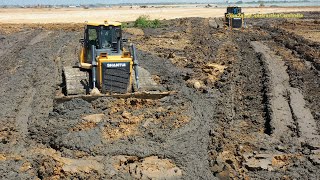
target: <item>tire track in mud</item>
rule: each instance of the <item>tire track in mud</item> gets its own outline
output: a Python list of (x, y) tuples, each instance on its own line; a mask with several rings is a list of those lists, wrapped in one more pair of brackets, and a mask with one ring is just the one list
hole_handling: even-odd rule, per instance
[(50, 111), (52, 111), (54, 93), (56, 88), (55, 65), (53, 61), (58, 49), (69, 41), (71, 36), (75, 36), (71, 33), (61, 32), (52, 32), (37, 30), (32, 31), (25, 31), (5, 36), (8, 43), (7, 49), (2, 52), (1, 64), (5, 65), (0, 67), (2, 72), (0, 81), (4, 85), (0, 87), (0, 106), (2, 110), (0, 113), (0, 123), (2, 126), (0, 136), (1, 140), (0, 145), (0, 161), (6, 160), (1, 166), (1, 177), (5, 179), (16, 179), (18, 176), (24, 179), (30, 178), (36, 176), (36, 168), (29, 168), (40, 166), (36, 164), (41, 160), (39, 154), (30, 154), (30, 147), (42, 146), (38, 144), (31, 138), (33, 133), (34, 121), (40, 121), (47, 117)]
[(254, 48), (258, 53), (262, 53), (262, 58), (266, 63), (266, 65), (270, 73), (270, 94), (268, 95), (270, 99), (271, 119), (272, 132), (272, 136), (275, 136), (280, 139), (283, 139), (283, 137), (294, 136), (302, 137), (302, 141), (316, 147), (319, 146), (320, 139), (316, 127), (316, 123), (312, 116), (310, 111), (305, 105), (304, 98), (300, 91), (296, 88), (292, 88), (289, 83), (289, 76), (286, 71), (287, 68), (284, 63), (280, 56), (276, 56), (267, 46), (260, 42), (255, 41), (251, 43)]
[(0, 51), (1, 61), (3, 62), (0, 68), (0, 69), (3, 73), (0, 76), (0, 80), (2, 80), (2, 78), (5, 78), (6, 72), (10, 72), (10, 74), (16, 73), (15, 72), (17, 68), (22, 66), (22, 62), (17, 60), (18, 59), (20, 52), (24, 50), (24, 46), (25, 48), (29, 42), (35, 35), (35, 33), (31, 31), (24, 31), (26, 32), (21, 32), (14, 35), (9, 35), (5, 38), (0, 41)]
[[(253, 36), (237, 31), (229, 33), (228, 39), (232, 42), (226, 46), (227, 51), (224, 53), (228, 54), (223, 61), (229, 67), (227, 72), (224, 73), (221, 79), (216, 83), (216, 87), (221, 93), (218, 98), (217, 113), (215, 117), (217, 124), (211, 131), (211, 135), (212, 141), (209, 147), (211, 160), (210, 165), (213, 173), (220, 178), (244, 178), (248, 177), (248, 171), (244, 163), (243, 154), (253, 151), (259, 148), (260, 138), (263, 139), (265, 135), (263, 132), (265, 127), (265, 121), (263, 92), (263, 67), (259, 60), (257, 55), (251, 47), (247, 39)], [(220, 45), (218, 49), (224, 49)], [(227, 62), (233, 59), (232, 63)]]
[[(17, 112), (16, 120), (17, 126), (21, 134), (20, 138), (25, 139), (28, 133), (28, 121), (30, 116), (32, 112), (32, 105), (34, 97), (37, 92), (37, 89), (33, 87), (30, 87), (26, 92), (26, 93), (21, 103), (18, 108), (19, 110), (18, 114)], [(49, 37), (47, 36), (53, 32), (47, 31), (43, 32), (42, 32), (33, 37), (26, 46), (29, 47), (41, 42), (42, 41), (46, 38), (48, 38)]]
[(317, 131), (317, 126), (315, 121), (311, 113), (310, 109), (306, 107), (306, 103), (302, 94), (299, 89), (295, 88), (290, 88), (289, 91), (289, 101), (292, 112), (294, 117), (297, 122), (298, 135), (301, 139), (301, 142), (306, 142), (306, 144), (310, 144), (310, 145), (315, 147), (320, 148), (320, 137), (318, 132)]
[(19, 136), (23, 139), (26, 138), (26, 137), (28, 133), (28, 124), (29, 116), (31, 115), (32, 111), (32, 107), (33, 99), (36, 93), (35, 89), (34, 88), (30, 88), (26, 93), (26, 94), (18, 108), (19, 110), (19, 111), (16, 117), (16, 125), (18, 128), (19, 133), (22, 134)]
[[(244, 39), (237, 40), (241, 48), (241, 56), (240, 61), (243, 57), (245, 61), (236, 63), (234, 67), (236, 73), (239, 68), (241, 72), (232, 76), (230, 84), (230, 88), (233, 87), (234, 91), (229, 93), (235, 93), (235, 101), (230, 101), (235, 103), (235, 107), (239, 110), (233, 120), (223, 127), (231, 126), (225, 129), (221, 136), (217, 133), (213, 133), (213, 139), (218, 146), (220, 151), (217, 156), (215, 151), (211, 152), (218, 158), (213, 158), (215, 162), (212, 167), (215, 173), (220, 177), (227, 174), (231, 177), (239, 177), (244, 178), (248, 177), (257, 178), (282, 178), (284, 173), (276, 167), (285, 162), (290, 171), (296, 171), (296, 174), (292, 174), (288, 177), (298, 177), (302, 178), (311, 177), (317, 177), (316, 173), (305, 175), (307, 171), (318, 172), (316, 165), (318, 160), (316, 154), (317, 150), (312, 151), (317, 145), (308, 146), (310, 145), (304, 145), (309, 139), (300, 138), (296, 135), (293, 137), (284, 135), (284, 139), (268, 135), (268, 119), (271, 119), (272, 111), (267, 109), (270, 105), (270, 92), (272, 89), (272, 85), (270, 81), (271, 73), (264, 58), (259, 53), (255, 54), (254, 49), (250, 47), (248, 39), (263, 39), (263, 37), (259, 37), (255, 34), (248, 34), (244, 33)], [(288, 113), (291, 114), (292, 109), (291, 104), (297, 104), (289, 99), (284, 99), (289, 106)], [(262, 97), (266, 96), (262, 101), (258, 101), (251, 96)], [(226, 112), (225, 109), (230, 108), (224, 101), (225, 108), (220, 112)], [(264, 117), (252, 116), (255, 112), (256, 112)], [(300, 98), (298, 106), (304, 107)], [(265, 131), (265, 135), (261, 134), (260, 128)], [(217, 137), (223, 137), (227, 140), (220, 139), (220, 143)], [(298, 158), (301, 153), (305, 155), (303, 158)], [(259, 89), (260, 93), (256, 94), (252, 93)], [(289, 98), (287, 90), (284, 95)], [(292, 118), (293, 125), (297, 125), (296, 124)], [(236, 36), (242, 37), (242, 35), (238, 34)], [(297, 98), (294, 94), (290, 96)], [(237, 134), (238, 130), (243, 132)], [(240, 120), (244, 119), (245, 124)], [(310, 152), (311, 149), (311, 155), (305, 152)], [(252, 107), (248, 109), (242, 107)], [(304, 119), (300, 123), (305, 123)], [(264, 122), (266, 122), (266, 126), (263, 126)], [(248, 132), (246, 128), (251, 128)], [(245, 132), (249, 136), (244, 136)], [(230, 148), (233, 144), (235, 148)], [(252, 125), (247, 123), (251, 121)], [(260, 109), (261, 106), (266, 108)], [(221, 141), (229, 141), (223, 143)], [(287, 73), (285, 68), (284, 73)], [(287, 157), (287, 160), (282, 159)], [(296, 129), (289, 129), (289, 131)], [(234, 138), (235, 135), (239, 137)], [(249, 138), (250, 136), (255, 138)], [(245, 129), (242, 124), (246, 127)]]
[[(304, 70), (304, 66), (300, 66), (306, 63), (305, 67), (309, 67), (307, 61), (296, 57), (302, 57), (295, 51), (286, 48), (293, 45), (288, 40), (293, 34), (283, 32), (279, 35), (276, 31), (265, 28), (272, 24), (278, 24), (267, 20), (268, 24), (262, 21), (264, 25), (259, 27), (268, 31), (263, 31), (267, 38), (262, 38), (258, 36), (261, 29), (252, 33), (248, 36), (251, 41), (263, 40), (275, 52), (271, 53), (280, 56), (281, 61), (285, 61), (284, 66), (289, 66), (283, 71), (289, 75), (289, 85), (290, 89), (284, 93), (285, 99), (289, 105), (289, 112), (292, 117), (293, 126), (289, 128), (293, 137), (286, 135), (279, 139), (272, 134), (268, 133), (269, 119), (271, 120), (272, 111), (270, 107), (270, 92), (272, 89), (272, 84), (270, 81), (271, 74), (264, 57), (259, 52), (257, 58), (261, 63), (263, 68), (263, 76), (261, 77), (265, 96), (264, 100), (266, 117), (266, 133), (271, 136), (262, 137), (258, 136), (260, 143), (255, 147), (261, 147), (252, 153), (253, 155), (249, 152), (242, 154), (242, 163), (247, 170), (249, 170), (246, 174), (253, 178), (288, 178), (317, 179), (319, 170), (319, 154), (317, 149), (317, 145), (312, 142), (308, 144), (309, 138), (300, 137), (299, 127), (299, 123), (303, 125), (308, 125), (308, 123), (304, 118), (309, 119), (308, 107), (312, 111), (312, 115), (315, 117), (317, 110), (316, 108), (317, 94), (314, 90), (316, 81), (317, 72), (311, 67), (312, 71)], [(295, 114), (292, 105), (298, 106), (297, 110), (306, 113), (303, 118), (299, 120)], [(298, 96), (289, 92), (290, 90), (299, 92)], [(306, 99), (306, 108), (304, 104), (302, 93)], [(314, 123), (310, 123), (316, 131), (320, 128), (316, 128)], [(277, 169), (282, 166), (287, 170)], [(307, 43), (302, 46), (309, 46), (311, 43)], [(298, 43), (293, 46), (300, 46)], [(313, 133), (306, 133), (312, 136)], [(300, 51), (302, 54), (307, 52)], [(294, 173), (286, 173), (288, 172), (296, 172)], [(313, 90), (309, 90), (313, 87)], [(297, 99), (291, 99), (292, 97)]]
[(25, 161), (20, 157), (24, 154), (28, 152), (27, 146), (29, 146), (28, 131), (29, 119), (35, 112), (33, 108), (34, 104), (34, 99), (38, 90), (33, 87), (33, 73), (37, 66), (37, 58), (33, 58), (29, 53), (34, 53), (34, 46), (29, 46), (28, 43), (37, 36), (38, 32), (36, 31), (27, 31), (7, 36), (7, 41), (12, 43), (10, 48), (5, 52), (1, 59), (1, 63), (6, 66), (1, 66), (4, 78), (0, 81), (4, 85), (0, 87), (1, 91), (0, 105), (2, 110), (0, 114), (1, 123), (4, 127), (8, 127), (7, 130), (9, 135), (8, 142), (0, 144), (1, 153), (6, 153), (2, 155), (7, 160), (1, 168), (3, 176), (2, 177), (6, 179), (14, 179), (18, 176), (25, 179), (33, 176), (25, 172), (21, 172), (20, 169)]
[(288, 93), (287, 89), (289, 86), (289, 77), (286, 71), (284, 64), (280, 58), (280, 57), (271, 54), (271, 51), (265, 46), (261, 43), (256, 41), (250, 43), (254, 47), (255, 51), (262, 54), (262, 60), (265, 61), (266, 65), (270, 74), (269, 80), (270, 82), (269, 93), (268, 97), (270, 100), (271, 118), (271, 124), (272, 130), (271, 134), (279, 139), (283, 136), (289, 136), (292, 132), (290, 128), (294, 126), (294, 124), (289, 104), (286, 97)]
[[(27, 125), (28, 117), (30, 114), (30, 107), (33, 100), (29, 98), (27, 93), (33, 94), (31, 87), (28, 90), (28, 80), (22, 80), (18, 81), (19, 78), (27, 77), (30, 74), (22, 72), (26, 65), (27, 67), (29, 63), (25, 61), (22, 54), (24, 54), (27, 52), (25, 48), (30, 41), (36, 36), (37, 32), (28, 31), (24, 31), (26, 32), (21, 32), (14, 35), (10, 35), (6, 36), (5, 41), (6, 46), (1, 46), (1, 48), (5, 48), (2, 52), (1, 61), (2, 66), (0, 68), (1, 72), (2, 72), (0, 81), (2, 85), (0, 88), (0, 103), (1, 109), (0, 116), (5, 122), (8, 121), (7, 123), (3, 124), (3, 127), (7, 127), (14, 126), (10, 128), (14, 132), (10, 136), (12, 141), (17, 141), (20, 137), (25, 137), (27, 130)], [(8, 145), (11, 146), (11, 143), (7, 143), (5, 145), (0, 148), (8, 150), (6, 148)], [(25, 107), (26, 104), (29, 107)], [(22, 132), (18, 131), (22, 129)]]
[(320, 115), (319, 108), (320, 110), (319, 86), (320, 82), (319, 75), (319, 61), (320, 57), (319, 50), (320, 47), (319, 44), (303, 38), (291, 32), (288, 32), (283, 29), (272, 27), (267, 25), (262, 27), (262, 28), (267, 30), (272, 36), (274, 41), (269, 43), (270, 46), (274, 46), (277, 53), (279, 55), (284, 59), (288, 68), (288, 73), (290, 77), (290, 84), (294, 87), (299, 88), (302, 92), (306, 100), (306, 106), (310, 109), (313, 116), (317, 123), (318, 134), (320, 132)]
[[(276, 148), (278, 151), (287, 153), (277, 155), (273, 153), (262, 155), (256, 155), (255, 159), (251, 160), (246, 160), (249, 167), (256, 167), (256, 163), (259, 162), (261, 167), (270, 164), (269, 168), (279, 166), (282, 162), (281, 158), (285, 157), (289, 158), (288, 168), (300, 172), (294, 176), (302, 178), (306, 178), (304, 170), (315, 171), (316, 166), (312, 166), (319, 164), (319, 156), (317, 152), (319, 148), (319, 135), (317, 131), (316, 123), (309, 109), (305, 105), (304, 97), (299, 89), (291, 86), (288, 71), (284, 61), (281, 56), (276, 55), (276, 53), (267, 47), (265, 42), (251, 42), (251, 43), (256, 51), (261, 54), (261, 59), (264, 63), (268, 73), (268, 91), (267, 95), (270, 112), (270, 116), (272, 131), (270, 135), (275, 140), (281, 142), (281, 145)], [(283, 128), (277, 124), (282, 124), (284, 120), (288, 121), (284, 123), (291, 125), (285, 125), (286, 132), (282, 132)], [(281, 150), (281, 147), (285, 147), (291, 146), (293, 149), (288, 152)], [(256, 160), (264, 156), (265, 160), (260, 162)], [(309, 174), (308, 176), (315, 178), (317, 174)], [(297, 163), (296, 168), (289, 163)], [(278, 108), (279, 102), (282, 107), (287, 107), (285, 108)], [(259, 172), (260, 176), (266, 176), (261, 172)], [(284, 114), (287, 119), (282, 118)], [(268, 169), (269, 171), (273, 171), (272, 169)], [(306, 169), (299, 169), (304, 167)], [(276, 174), (277, 177), (280, 177)]]

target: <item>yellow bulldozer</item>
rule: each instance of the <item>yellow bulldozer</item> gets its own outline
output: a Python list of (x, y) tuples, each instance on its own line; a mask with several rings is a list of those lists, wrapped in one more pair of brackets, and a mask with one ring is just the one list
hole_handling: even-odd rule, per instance
[(229, 29), (237, 28), (244, 28), (244, 22), (245, 24), (244, 17), (244, 13), (242, 13), (241, 7), (233, 6), (229, 7), (227, 7), (227, 12), (225, 14), (225, 23), (228, 28), (229, 26)]
[(163, 87), (157, 84), (151, 77), (150, 73), (145, 69), (139, 66), (136, 49), (133, 44), (127, 45), (126, 40), (122, 38), (121, 22), (113, 22), (106, 21), (102, 22), (86, 22), (84, 30), (84, 38), (79, 41), (81, 44), (81, 49), (79, 55), (79, 60), (76, 66), (63, 67), (64, 96), (56, 97), (56, 100), (69, 100), (73, 98), (94, 99), (98, 97), (132, 97), (157, 99), (168, 95), (172, 92), (165, 92)]

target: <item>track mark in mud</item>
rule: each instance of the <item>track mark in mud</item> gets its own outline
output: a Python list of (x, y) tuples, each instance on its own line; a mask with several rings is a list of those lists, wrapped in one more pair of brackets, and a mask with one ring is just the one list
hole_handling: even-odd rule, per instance
[[(319, 92), (320, 84), (319, 71), (314, 67), (314, 63), (312, 63), (302, 57), (294, 50), (286, 48), (284, 44), (272, 41), (268, 41), (268, 46), (273, 48), (277, 55), (280, 55), (285, 62), (288, 67), (287, 71), (290, 77), (290, 84), (292, 87), (299, 88), (303, 94), (306, 102), (306, 106), (310, 109), (312, 114), (314, 118), (317, 123), (317, 129), (320, 129), (320, 100), (320, 90)], [(310, 41), (309, 43), (297, 42), (311, 46)]]
[[(262, 81), (262, 86), (263, 84), (262, 93), (263, 93), (262, 98), (263, 98), (262, 102), (264, 107), (263, 106), (263, 110), (265, 114), (264, 132), (266, 134), (271, 135), (272, 131), (271, 122), (271, 110), (269, 105), (270, 103), (270, 98), (269, 100), (268, 95), (269, 83), (270, 83), (267, 75), (268, 71), (266, 68), (262, 68), (262, 76), (263, 74)], [(260, 65), (263, 67), (265, 67), (266, 66), (264, 61), (263, 60), (261, 56), (259, 56)]]
[(280, 137), (285, 136), (291, 133), (289, 127), (293, 127), (293, 120), (291, 112), (290, 107), (287, 100), (287, 87), (289, 87), (289, 77), (286, 72), (286, 68), (279, 56), (272, 54), (269, 48), (260, 42), (251, 42), (251, 44), (258, 53), (262, 53), (262, 57), (265, 62), (270, 73), (270, 84), (271, 88), (269, 96), (270, 100), (271, 116), (272, 136)]
[(220, 105), (216, 107), (215, 118), (217, 123), (210, 133), (212, 138), (212, 142), (209, 147), (210, 165), (213, 174), (218, 178), (243, 179), (247, 178), (247, 169), (243, 163), (243, 154), (257, 150), (257, 144), (261, 142), (267, 135), (263, 133), (265, 120), (263, 94), (263, 69), (258, 57), (247, 40), (247, 34), (239, 33), (235, 32), (226, 38), (217, 50), (216, 60), (222, 64), (226, 65), (228, 69), (223, 73), (222, 77), (215, 85), (221, 93), (217, 98)]
[(23, 100), (19, 107), (20, 110), (17, 115), (16, 120), (17, 126), (21, 135), (23, 138), (27, 135), (28, 131), (28, 119), (32, 112), (32, 106), (33, 98), (35, 95), (36, 91), (34, 88), (30, 88), (23, 99)]
[(41, 41), (49, 36), (49, 34), (53, 33), (49, 31), (45, 32), (42, 32), (40, 33), (31, 40), (28, 45), (30, 45), (31, 46), (36, 44), (37, 43), (41, 42)]
[(289, 92), (290, 96), (290, 107), (292, 108), (294, 117), (296, 117), (296, 119), (299, 131), (299, 135), (302, 139), (302, 141), (308, 140), (310, 144), (310, 140), (311, 140), (313, 145), (318, 145), (313, 143), (318, 143), (319, 146), (320, 144), (320, 140), (319, 135), (317, 132), (317, 126), (315, 121), (311, 113), (310, 109), (306, 108), (306, 103), (303, 96), (299, 90), (300, 89), (294, 88), (290, 88)]
[(270, 73), (270, 94), (267, 96), (270, 100), (271, 117), (272, 135), (279, 138), (284, 137), (289, 135), (294, 136), (293, 131), (297, 131), (296, 135), (300, 136), (303, 141), (313, 140), (314, 141), (319, 141), (319, 135), (317, 134), (316, 123), (312, 116), (310, 111), (305, 105), (304, 98), (299, 89), (291, 87), (289, 83), (289, 76), (286, 71), (287, 69), (282, 58), (278, 56), (265, 45), (261, 42), (253, 41), (251, 44), (257, 52), (262, 53), (262, 59), (266, 62), (266, 67)]

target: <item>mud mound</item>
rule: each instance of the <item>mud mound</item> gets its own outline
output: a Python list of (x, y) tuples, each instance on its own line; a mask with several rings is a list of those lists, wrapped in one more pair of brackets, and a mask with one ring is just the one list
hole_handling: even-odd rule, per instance
[(63, 31), (73, 31), (81, 32), (83, 29), (84, 23), (73, 23), (75, 24), (69, 23), (64, 23), (66, 24), (60, 23), (50, 23), (46, 24), (1, 24), (0, 34), (8, 34), (15, 33), (27, 30), (43, 30), (58, 31), (62, 30)]

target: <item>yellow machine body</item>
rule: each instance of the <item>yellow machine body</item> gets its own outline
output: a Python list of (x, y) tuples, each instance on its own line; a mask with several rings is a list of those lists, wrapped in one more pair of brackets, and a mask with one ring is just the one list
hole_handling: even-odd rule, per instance
[[(106, 79), (103, 74), (105, 70), (105, 68), (102, 64), (115, 63), (115, 65), (123, 65), (124, 62), (127, 65), (129, 65), (128, 72), (130, 74), (128, 77), (128, 92), (130, 88), (131, 88), (133, 80), (132, 74), (133, 70), (133, 59), (130, 52), (124, 48), (120, 48), (118, 53), (112, 54), (114, 53), (102, 52), (97, 51), (97, 53), (95, 59), (97, 63), (96, 64), (96, 75), (97, 83), (96, 81), (97, 86), (100, 90), (104, 91), (103, 86), (104, 83), (106, 84), (108, 82), (103, 82)], [(85, 44), (89, 42), (88, 38), (89, 39), (90, 38), (88, 34), (86, 34), (88, 30), (86, 30), (90, 27), (91, 28), (103, 29), (104, 28), (108, 29), (110, 26), (110, 29), (117, 27), (121, 28), (121, 23), (117, 22), (113, 22), (105, 21), (103, 23), (95, 22), (91, 22), (86, 24), (85, 29), (84, 41), (81, 50), (79, 60), (80, 68), (90, 70), (93, 68), (92, 60), (90, 56), (86, 55), (92, 50)], [(101, 37), (96, 38), (100, 41)], [(122, 42), (123, 41), (119, 41), (118, 43)]]
[(56, 101), (62, 102), (76, 98), (81, 98), (87, 100), (93, 100), (100, 97), (110, 97), (127, 98), (132, 97), (150, 99), (158, 99), (164, 97), (173, 93), (174, 92), (163, 92), (162, 87), (157, 84), (152, 78), (150, 73), (145, 69), (139, 66), (135, 45), (125, 46), (126, 40), (122, 38), (121, 23), (105, 21), (103, 22), (87, 22), (84, 29), (84, 38), (80, 39), (81, 47), (79, 54), (79, 59), (78, 66), (69, 66), (63, 67), (64, 92), (65, 96), (61, 97), (56, 97)]

